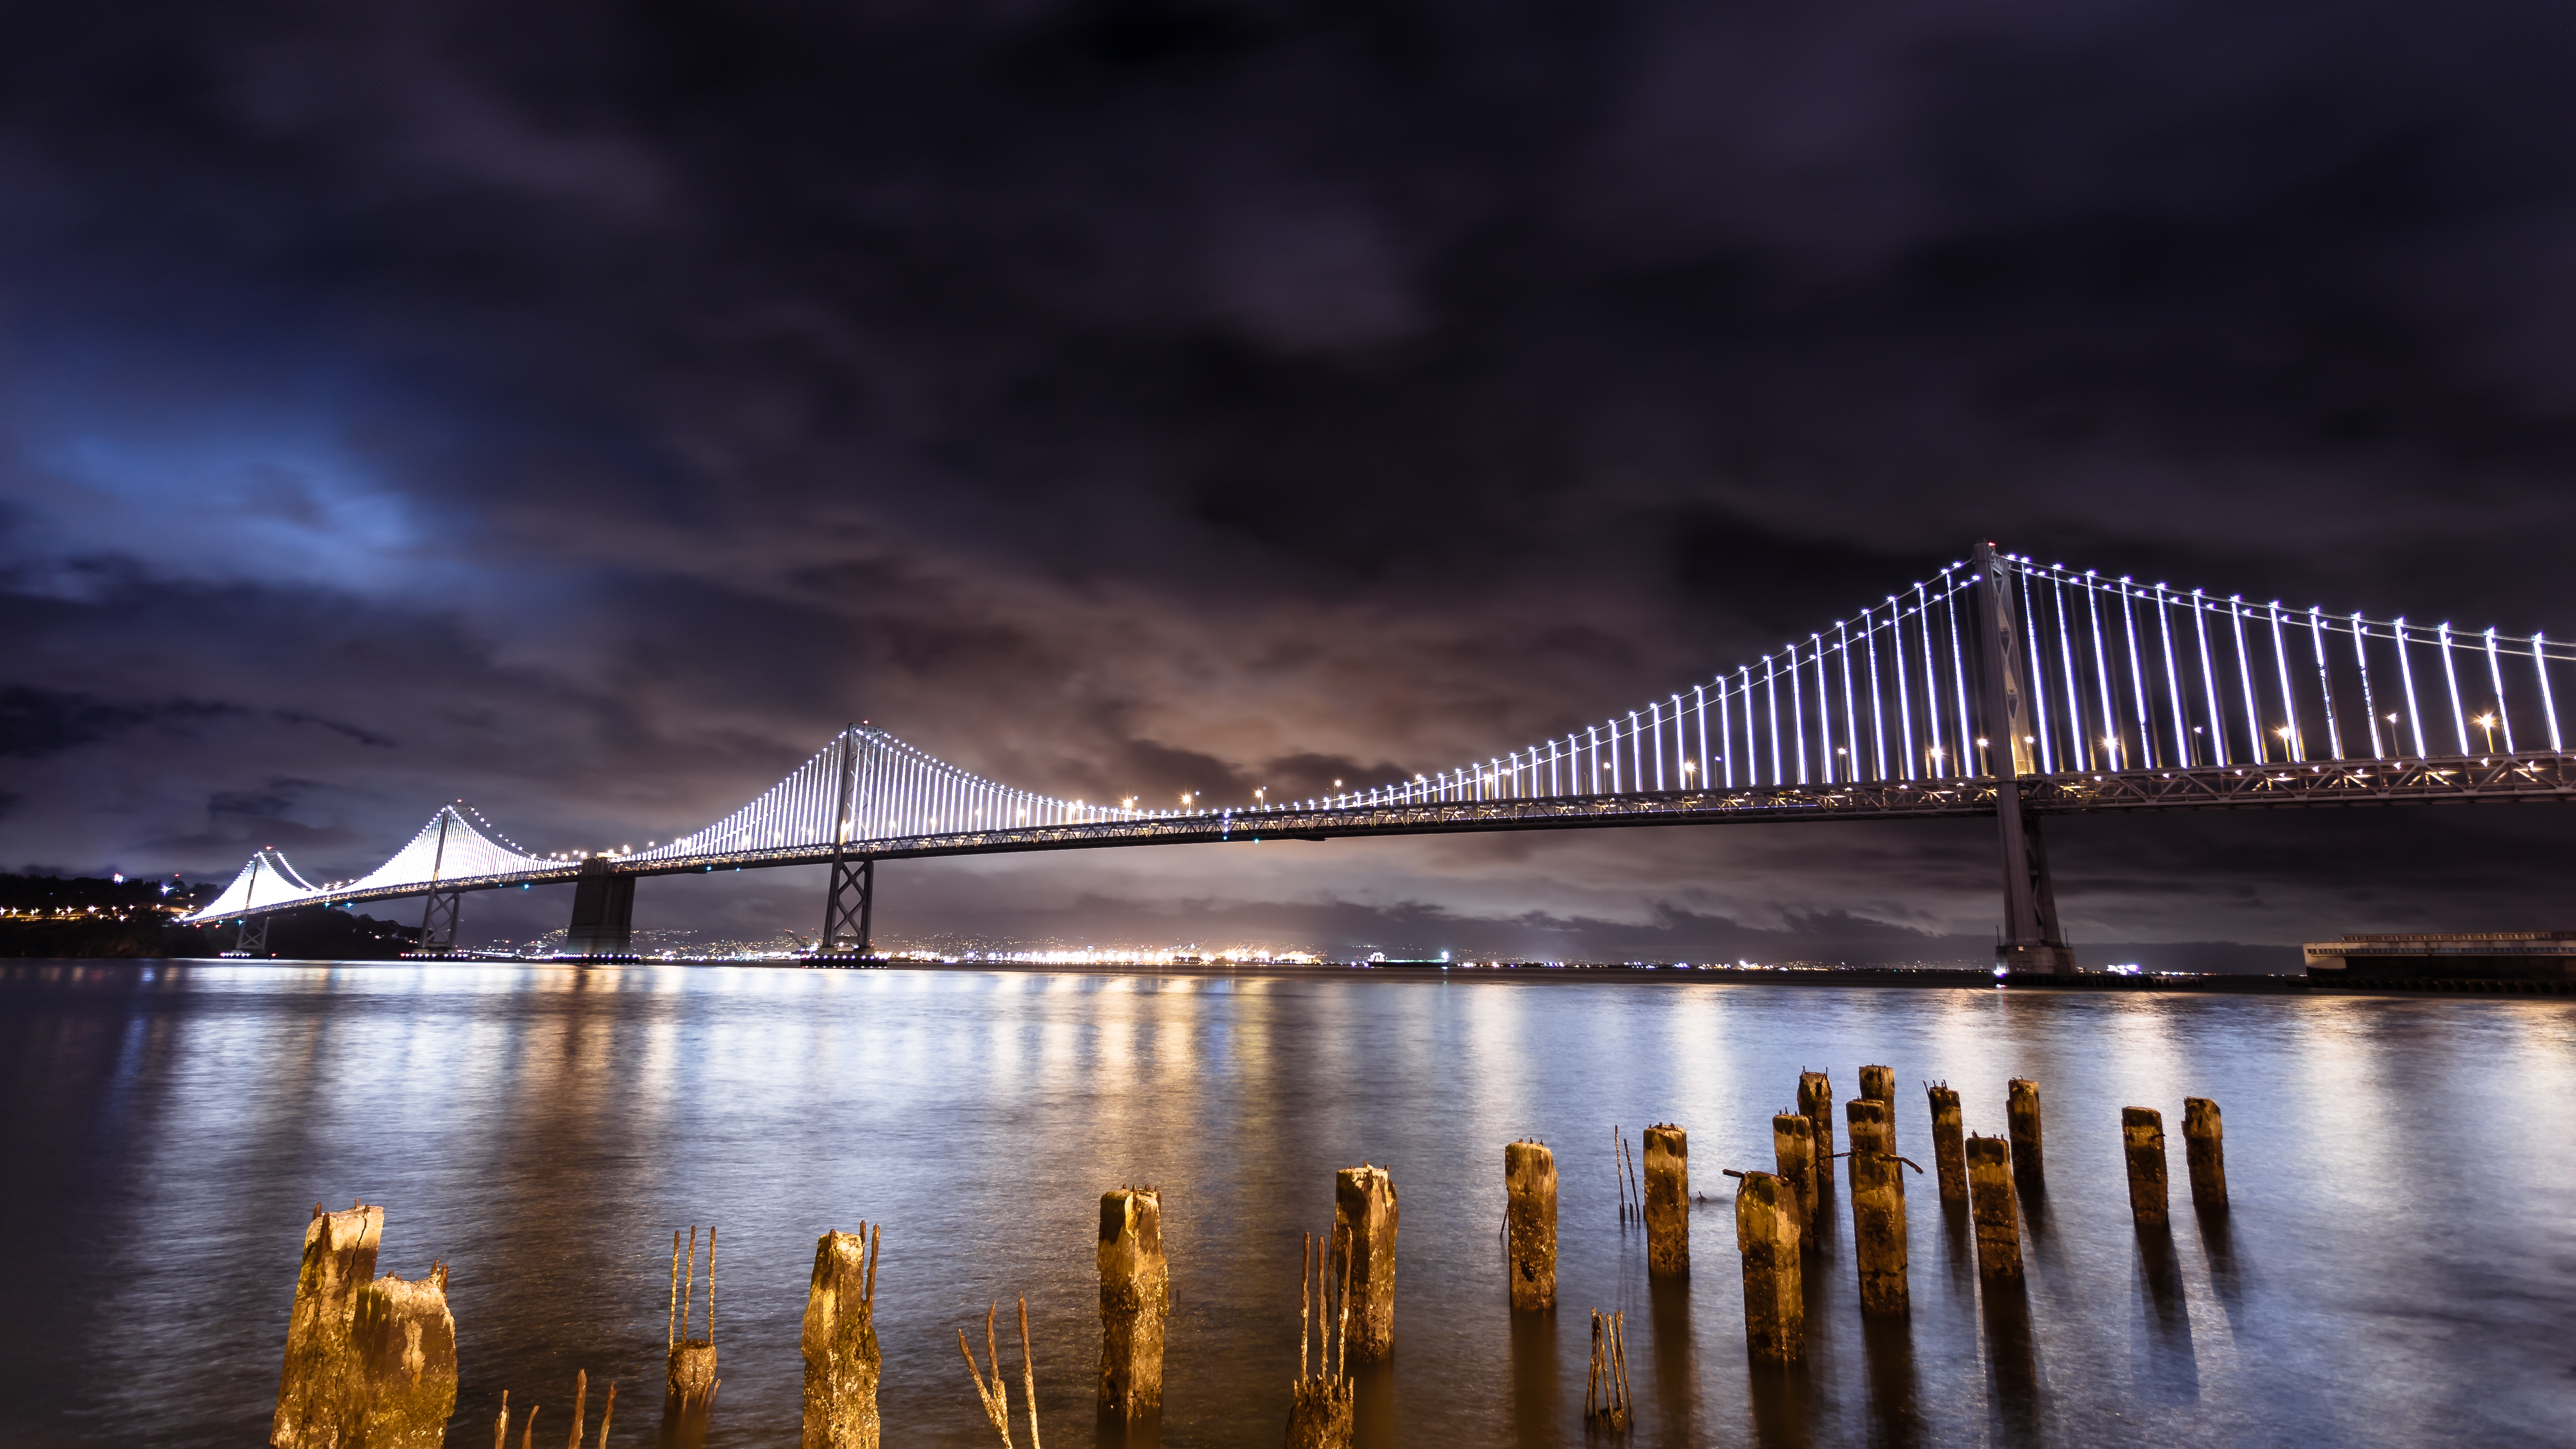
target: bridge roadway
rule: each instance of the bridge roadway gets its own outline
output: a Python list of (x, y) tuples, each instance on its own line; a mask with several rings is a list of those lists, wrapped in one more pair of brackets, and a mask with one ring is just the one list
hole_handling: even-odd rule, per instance
[[(667, 859), (610, 857), (604, 867), (615, 876), (675, 875), (850, 862), (1133, 846), (1229, 843), (1512, 831), (1884, 819), (1991, 817), (1996, 813), (1997, 780), (1983, 778), (1884, 784), (1769, 786), (1602, 796), (1515, 798), (1311, 809), (1283, 806), (1069, 825), (853, 840), (846, 846), (804, 845)], [(2559, 752), (2403, 761), (2355, 761), (2028, 776), (2019, 781), (2024, 809), (2045, 814), (2576, 801), (2576, 759)], [(581, 861), (541, 870), (439, 880), (438, 891), (457, 892), (576, 882)], [(417, 884), (365, 890), (329, 891), (240, 913), (249, 915), (313, 905), (421, 896), (428, 887)]]

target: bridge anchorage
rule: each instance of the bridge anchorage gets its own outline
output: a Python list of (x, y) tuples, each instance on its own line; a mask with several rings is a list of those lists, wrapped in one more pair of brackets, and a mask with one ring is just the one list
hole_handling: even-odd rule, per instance
[(887, 860), (1026, 851), (1466, 832), (1993, 816), (2003, 871), (1997, 967), (2042, 975), (2076, 970), (2052, 893), (2041, 822), (2050, 815), (2168, 810), (2570, 801), (2576, 784), (2555, 711), (2553, 673), (2576, 649), (2545, 638), (2325, 613), (2045, 565), (1980, 544), (1971, 557), (1769, 653), (1597, 723), (1496, 756), (1367, 788), (1257, 806), (1140, 810), (1051, 797), (974, 775), (865, 722), (846, 728), (772, 788), (722, 820), (644, 851), (540, 856), (518, 848), (462, 800), (442, 807), (392, 859), (360, 878), (317, 888), (264, 848), (194, 921), (241, 921), (238, 949), (264, 952), (265, 922), (283, 909), (424, 896), (423, 947), (452, 950), (463, 894), (557, 882), (575, 887), (567, 956), (632, 959), (633, 883), (643, 877), (811, 864), (829, 870), (819, 962), (868, 958), (876, 864)]

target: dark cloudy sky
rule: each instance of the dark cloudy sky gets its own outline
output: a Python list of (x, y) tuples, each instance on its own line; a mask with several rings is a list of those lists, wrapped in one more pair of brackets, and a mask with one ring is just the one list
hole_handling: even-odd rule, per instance
[[(2342, 610), (2566, 632), (2576, 436), (2576, 19), (2545, 5), (2353, 3), (1267, 4), (13, 5), (0, 80), (0, 865), (227, 875), (260, 843), (327, 877), (380, 860), (441, 800), (464, 795), (539, 851), (664, 838), (728, 812), (860, 715), (969, 768), (1059, 795), (1233, 798), (1438, 767), (1605, 717), (1850, 613), (1991, 538), (2040, 558)], [(887, 929), (1583, 954), (1960, 956), (1982, 950), (1996, 914), (1991, 826), (1908, 824), (1129, 851), (888, 868)], [(2565, 862), (2576, 815), (2529, 809), (2080, 821), (2057, 830), (2061, 902), (2078, 943), (2283, 942), (2354, 928), (2576, 926)], [(819, 881), (778, 873), (643, 885), (638, 924), (744, 931), (819, 925)], [(469, 901), (469, 936), (559, 925), (565, 900)]]

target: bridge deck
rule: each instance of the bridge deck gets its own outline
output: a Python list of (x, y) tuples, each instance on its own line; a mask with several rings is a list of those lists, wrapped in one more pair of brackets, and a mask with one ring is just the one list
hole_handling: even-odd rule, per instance
[[(1974, 778), (1891, 784), (1772, 786), (1605, 796), (1502, 799), (1307, 810), (1289, 806), (1083, 824), (852, 841), (842, 854), (849, 859), (904, 859), (1074, 849), (1511, 831), (1991, 816), (1998, 782)], [(2351, 807), (2400, 804), (2525, 803), (2576, 800), (2576, 766), (2567, 755), (2546, 753), (2397, 762), (2375, 761), (2066, 774), (2024, 777), (2021, 790), (2030, 808), (2046, 813)], [(836, 855), (831, 845), (806, 845), (669, 859), (612, 859), (608, 871), (627, 875), (665, 875), (826, 864)], [(441, 880), (442, 892), (574, 882), (578, 862), (535, 871)], [(243, 913), (421, 895), (425, 886), (325, 892)]]

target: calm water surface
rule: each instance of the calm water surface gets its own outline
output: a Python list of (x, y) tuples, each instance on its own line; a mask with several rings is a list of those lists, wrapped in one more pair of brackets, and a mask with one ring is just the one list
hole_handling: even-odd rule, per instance
[[(1579, 1444), (1590, 1307), (1628, 1311), (1639, 1445), (2576, 1443), (2576, 1003), (2195, 997), (1365, 977), (1173, 977), (641, 967), (49, 964), (0, 969), (0, 1147), (10, 1168), (0, 1255), (0, 1442), (262, 1444), (310, 1205), (385, 1204), (384, 1271), (449, 1261), (465, 1383), (451, 1444), (484, 1443), (501, 1389), (560, 1416), (578, 1367), (623, 1384), (617, 1442), (654, 1441), (672, 1228), (720, 1225), (718, 1446), (797, 1442), (802, 1306), (818, 1232), (884, 1224), (878, 1308), (888, 1445), (992, 1443), (954, 1343), (993, 1299), (1031, 1299), (1047, 1443), (1094, 1445), (1097, 1194), (1125, 1182), (1162, 1186), (1174, 1298), (1163, 1444), (1277, 1445), (1296, 1359), (1299, 1232), (1329, 1225), (1334, 1167), (1391, 1163), (1402, 1201), (1396, 1357), (1360, 1385), (1363, 1445)], [(1769, 1115), (1790, 1106), (1799, 1069), (1825, 1069), (1847, 1099), (1865, 1062), (1896, 1069), (1899, 1150), (1930, 1166), (1925, 1080), (1961, 1088), (1970, 1130), (2000, 1131), (2008, 1076), (2042, 1083), (2049, 1131), (2047, 1192), (2028, 1226), (2026, 1303), (1981, 1303), (1969, 1237), (1926, 1178), (1909, 1179), (1913, 1314), (1890, 1328), (1859, 1317), (1846, 1214), (1809, 1270), (1810, 1362), (1794, 1373), (1747, 1366), (1726, 1168), (1770, 1165)], [(1668, 1119), (1691, 1133), (1694, 1277), (1649, 1284), (1641, 1234), (1617, 1220), (1610, 1129)], [(1514, 1322), (1498, 1242), (1501, 1146), (1525, 1135), (1554, 1145), (1562, 1178), (1560, 1311)], [(2141, 1240), (2126, 1213), (2117, 1112), (2132, 1103), (2166, 1112), (2177, 1200), (2170, 1239)], [(2222, 1102), (2234, 1209), (2221, 1228), (2189, 1211), (2178, 1122), (2185, 1094)]]

